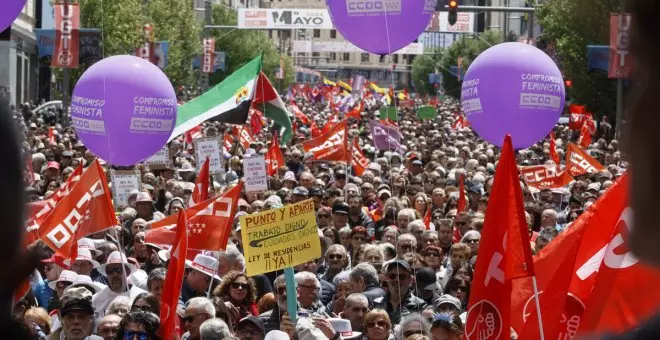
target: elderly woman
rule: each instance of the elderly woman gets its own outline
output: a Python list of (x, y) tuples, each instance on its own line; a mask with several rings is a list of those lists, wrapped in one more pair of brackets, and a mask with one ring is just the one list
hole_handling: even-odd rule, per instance
[(392, 324), (388, 314), (385, 310), (379, 309), (374, 309), (366, 314), (364, 318), (364, 332), (362, 340), (387, 340), (394, 339), (394, 335), (392, 333)]
[(352, 293), (352, 286), (349, 275), (350, 271), (346, 270), (339, 273), (334, 277), (332, 282), (336, 289), (335, 295), (332, 297), (332, 301), (328, 304), (327, 309), (332, 311), (333, 313), (338, 314), (344, 310), (345, 298)]
[(477, 255), (480, 242), (481, 235), (479, 231), (473, 230), (469, 230), (471, 231), (466, 232), (461, 239), (460, 243), (463, 243), (468, 245), (470, 249), (470, 253), (469, 257), (471, 258)]

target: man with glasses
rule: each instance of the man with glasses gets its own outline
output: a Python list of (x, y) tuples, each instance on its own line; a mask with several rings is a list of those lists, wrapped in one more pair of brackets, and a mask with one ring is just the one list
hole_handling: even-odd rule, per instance
[(417, 249), (417, 240), (413, 234), (407, 233), (408, 234), (403, 234), (399, 236), (396, 244), (397, 256), (398, 259), (403, 259), (405, 254), (414, 253)]
[(461, 235), (464, 235), (468, 230), (468, 228), (471, 222), (471, 218), (469, 214), (466, 212), (462, 212), (457, 214), (457, 215), (454, 219), (454, 227), (458, 229), (459, 230)]
[(341, 245), (333, 244), (329, 246), (327, 252), (326, 250), (325, 262), (327, 266), (325, 273), (320, 278), (329, 282), (333, 282), (334, 277), (339, 273), (345, 269), (348, 264), (348, 257), (346, 249)]
[(332, 209), (328, 207), (322, 207), (318, 209), (317, 210), (317, 220), (318, 228), (321, 229), (327, 228), (333, 226), (332, 213)]
[(264, 322), (265, 332), (267, 333), (273, 330), (280, 330), (280, 324), (283, 316), (287, 311), (287, 302), (286, 281), (284, 275), (282, 274), (275, 279), (273, 284), (274, 288), (276, 302), (277, 306), (273, 309), (262, 313), (257, 317)]
[(212, 301), (204, 297), (196, 297), (189, 300), (186, 305), (183, 318), (184, 326), (187, 331), (182, 337), (181, 340), (198, 340), (201, 338), (199, 328), (202, 323), (207, 320), (215, 317), (215, 307)]
[(106, 310), (109, 305), (116, 297), (121, 295), (129, 297), (129, 288), (126, 279), (130, 274), (135, 272), (138, 268), (134, 265), (128, 262), (125, 255), (117, 251), (115, 251), (109, 255), (106, 263), (98, 267), (98, 270), (107, 277), (108, 282), (108, 286), (98, 293), (94, 295), (93, 301), (92, 301), (97, 317), (104, 317)]
[(313, 314), (317, 316), (323, 316), (330, 317), (326, 312), (325, 306), (319, 301), (321, 290), (321, 283), (314, 273), (303, 271), (295, 274), (298, 296), (298, 303), (300, 308), (310, 311)]
[(410, 266), (407, 261), (398, 259), (389, 263), (385, 269), (386, 279), (388, 283), (388, 290), (385, 296), (383, 303), (378, 307), (387, 311), (393, 324), (398, 324), (402, 318), (412, 313), (421, 313), (427, 304), (421, 299), (413, 295), (412, 289), (415, 283), (415, 279), (412, 273)]

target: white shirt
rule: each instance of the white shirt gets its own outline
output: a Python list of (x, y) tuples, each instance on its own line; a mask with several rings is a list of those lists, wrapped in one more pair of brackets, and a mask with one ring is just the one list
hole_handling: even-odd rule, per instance
[(101, 318), (106, 315), (106, 310), (111, 302), (118, 296), (125, 296), (134, 299), (138, 295), (147, 291), (145, 291), (135, 286), (133, 286), (128, 292), (117, 293), (111, 290), (109, 286), (93, 296), (92, 301), (92, 305), (96, 314), (96, 318)]

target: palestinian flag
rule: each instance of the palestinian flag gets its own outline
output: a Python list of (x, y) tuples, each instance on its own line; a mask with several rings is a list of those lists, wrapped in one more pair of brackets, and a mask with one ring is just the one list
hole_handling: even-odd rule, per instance
[(280, 138), (280, 143), (285, 144), (290, 140), (292, 132), (292, 123), (288, 112), (280, 96), (275, 89), (270, 81), (263, 72), (261, 72), (256, 84), (253, 102), (254, 106), (264, 114), (264, 116), (271, 119), (281, 127)]
[(220, 83), (203, 94), (178, 108), (176, 125), (169, 140), (173, 139), (205, 121), (210, 120), (242, 125), (246, 123), (251, 105), (257, 79), (261, 71), (262, 58), (260, 55), (230, 75)]

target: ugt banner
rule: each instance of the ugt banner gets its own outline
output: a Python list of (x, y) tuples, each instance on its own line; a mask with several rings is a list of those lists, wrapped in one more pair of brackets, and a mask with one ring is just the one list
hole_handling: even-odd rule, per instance
[(632, 59), (629, 52), (630, 46), (631, 14), (625, 13), (612, 13), (610, 21), (610, 39), (609, 78), (621, 78), (625, 79), (630, 78)]
[(77, 68), (79, 64), (79, 41), (80, 13), (78, 4), (72, 4), (56, 3), (54, 6), (56, 32), (55, 49), (52, 60), (51, 66), (65, 68)]

